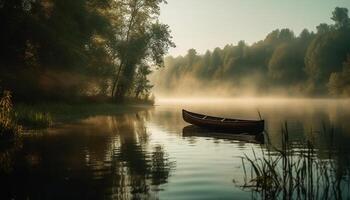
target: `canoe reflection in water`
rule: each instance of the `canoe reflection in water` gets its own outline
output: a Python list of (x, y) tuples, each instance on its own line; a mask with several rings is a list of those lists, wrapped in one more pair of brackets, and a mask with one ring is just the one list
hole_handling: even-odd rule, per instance
[(264, 144), (265, 139), (263, 133), (257, 134), (231, 134), (223, 132), (213, 131), (207, 129), (192, 125), (189, 125), (183, 128), (183, 137), (208, 137), (218, 139), (233, 140), (251, 143)]

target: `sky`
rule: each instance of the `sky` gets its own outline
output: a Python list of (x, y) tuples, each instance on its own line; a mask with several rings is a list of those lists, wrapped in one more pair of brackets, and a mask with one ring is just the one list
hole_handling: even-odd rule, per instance
[(207, 50), (212, 50), (217, 47), (223, 47), (228, 44), (237, 44), (238, 41), (243, 40), (250, 44), (258, 41), (264, 39), (267, 34), (276, 29), (289, 28), (297, 35), (305, 28), (315, 32), (317, 24), (324, 23), (332, 24), (331, 14), (335, 7), (347, 7), (350, 11), (350, 0), (167, 0), (169, 4), (163, 4), (161, 7), (160, 21), (169, 25), (172, 32), (173, 39), (177, 47), (169, 50), (169, 55), (176, 56), (181, 55), (185, 55), (190, 48), (196, 49), (198, 53), (203, 53)]

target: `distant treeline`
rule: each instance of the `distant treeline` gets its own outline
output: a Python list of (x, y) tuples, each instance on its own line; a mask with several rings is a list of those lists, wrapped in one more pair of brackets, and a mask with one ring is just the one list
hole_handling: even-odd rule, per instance
[(248, 46), (243, 40), (236, 45), (226, 45), (223, 49), (217, 48), (212, 51), (208, 51), (203, 55), (198, 55), (195, 49), (190, 49), (186, 56), (172, 57), (167, 57), (165, 61), (166, 68), (156, 72), (155, 80), (157, 91), (167, 94), (181, 93), (186, 94), (194, 94), (197, 90), (204, 94), (217, 90), (230, 95), (242, 95), (252, 93), (259, 95), (282, 93), (286, 95), (317, 96), (327, 95), (342, 96), (350, 96), (350, 20), (348, 16), (348, 9), (336, 7), (331, 18), (335, 23), (330, 25), (323, 23), (317, 26), (317, 33), (311, 32), (305, 29), (297, 36), (289, 29), (275, 30), (268, 34), (265, 39)]
[(88, 97), (104, 97), (118, 99), (127, 97), (147, 98), (152, 87), (146, 76), (151, 72), (150, 65), (154, 65), (159, 67), (163, 65), (163, 56), (173, 44), (168, 26), (158, 21), (161, 3), (165, 3), (165, 0), (0, 0), (0, 90), (10, 90), (16, 100), (22, 101), (61, 100), (71, 100)]

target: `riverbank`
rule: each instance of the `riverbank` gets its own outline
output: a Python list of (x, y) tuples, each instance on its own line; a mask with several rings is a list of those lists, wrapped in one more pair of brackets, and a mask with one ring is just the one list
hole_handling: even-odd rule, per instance
[(128, 99), (125, 101), (117, 103), (111, 103), (111, 101), (98, 101), (93, 102), (89, 101), (71, 102), (35, 102), (37, 103), (19, 102), (13, 103), (11, 93), (8, 91), (4, 91), (0, 100), (0, 140), (11, 140), (17, 137), (22, 130), (35, 130), (48, 128), (55, 124), (76, 121), (90, 116), (101, 115), (112, 115), (121, 114), (127, 112), (139, 111), (139, 110), (152, 107), (154, 104), (154, 100)]
[(118, 104), (110, 103), (76, 103), (72, 104), (64, 103), (52, 103), (30, 104), (20, 103), (14, 106), (14, 112), (17, 113), (17, 118), (20, 124), (26, 129), (46, 128), (53, 125), (59, 123), (75, 121), (80, 119), (98, 115), (114, 115), (146, 109), (153, 107), (153, 105), (149, 104), (133, 103), (129, 104), (125, 103)]

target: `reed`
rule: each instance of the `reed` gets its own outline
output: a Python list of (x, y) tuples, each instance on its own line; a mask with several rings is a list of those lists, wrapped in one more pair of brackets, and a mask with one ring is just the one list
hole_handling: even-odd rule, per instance
[(21, 127), (17, 125), (17, 124), (12, 115), (12, 108), (13, 108), (11, 99), (11, 95), (9, 91), (4, 91), (2, 96), (0, 100), (0, 140), (7, 140), (12, 139), (18, 136), (21, 129)]
[[(262, 156), (257, 157), (253, 149), (253, 156), (246, 156), (242, 157), (242, 164), (244, 172), (244, 183), (242, 188), (252, 190), (254, 195), (261, 199), (342, 199), (349, 194), (349, 187), (350, 177), (349, 168), (340, 166), (336, 155), (341, 155), (341, 150), (336, 148), (331, 143), (328, 152), (328, 159), (322, 159), (318, 158), (313, 143), (309, 140), (305, 142), (300, 142), (296, 145), (290, 142), (288, 127), (286, 122), (281, 130), (282, 135), (281, 140), (281, 148), (277, 148), (273, 146), (269, 142), (262, 148)], [(334, 135), (334, 129), (326, 130), (325, 128), (323, 132), (328, 132), (329, 141), (333, 141)], [(250, 167), (250, 174), (248, 173), (248, 167)]]
[(51, 126), (53, 122), (53, 120), (50, 113), (44, 112), (38, 112), (28, 109), (22, 109), (13, 113), (14, 117), (20, 125), (21, 124), (23, 127), (28, 128), (32, 128), (37, 129), (46, 128)]

